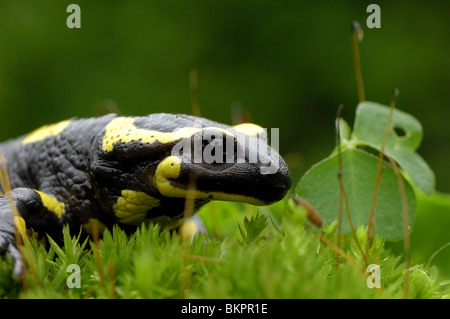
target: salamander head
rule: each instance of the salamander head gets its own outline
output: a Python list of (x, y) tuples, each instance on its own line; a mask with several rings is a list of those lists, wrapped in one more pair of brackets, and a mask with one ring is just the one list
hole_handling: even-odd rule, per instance
[(117, 117), (111, 120), (96, 145), (98, 155), (94, 160), (93, 172), (104, 186), (117, 194), (126, 189), (142, 192), (160, 200), (164, 199), (193, 197), (198, 201), (221, 200), (245, 202), (257, 205), (266, 205), (282, 199), (291, 185), (291, 175), (285, 162), (277, 152), (268, 145), (265, 130), (255, 124), (243, 124), (232, 127), (205, 119), (193, 116), (169, 114), (154, 114), (142, 117)]

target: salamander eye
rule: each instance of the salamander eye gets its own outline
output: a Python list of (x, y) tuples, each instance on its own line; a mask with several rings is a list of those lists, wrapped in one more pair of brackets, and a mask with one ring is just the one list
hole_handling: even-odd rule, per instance
[(221, 170), (231, 166), (236, 161), (237, 147), (237, 140), (233, 135), (227, 134), (219, 130), (206, 129), (193, 136), (191, 146), (191, 158), (192, 162), (206, 168), (216, 170)]
[(223, 134), (214, 135), (203, 138), (202, 143), (202, 153), (204, 162), (210, 164), (215, 164), (234, 163), (236, 158), (237, 145), (237, 141), (235, 137), (229, 135)]

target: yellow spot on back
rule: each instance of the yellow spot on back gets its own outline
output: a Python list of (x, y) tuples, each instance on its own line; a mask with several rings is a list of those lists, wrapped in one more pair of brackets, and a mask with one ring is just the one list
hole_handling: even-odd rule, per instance
[(232, 135), (230, 132), (222, 128), (216, 127), (184, 127), (172, 132), (162, 132), (151, 130), (137, 128), (134, 124), (135, 119), (133, 118), (118, 117), (112, 120), (107, 126), (102, 145), (104, 151), (112, 151), (115, 144), (119, 142), (126, 143), (139, 140), (143, 143), (153, 144), (157, 141), (164, 144), (165, 143), (176, 141), (183, 138), (189, 137), (198, 132), (207, 128), (212, 128), (224, 132), (225, 134)]
[(36, 142), (43, 140), (48, 137), (53, 136), (55, 136), (59, 134), (70, 124), (71, 120), (66, 120), (55, 124), (42, 126), (29, 134), (23, 139), (22, 143), (23, 145)]
[(57, 200), (57, 199), (42, 192), (41, 191), (35, 190), (40, 196), (43, 204), (48, 210), (52, 212), (59, 218), (63, 217), (62, 216), (65, 212), (65, 205), (64, 203)]
[(113, 209), (115, 214), (121, 223), (130, 224), (134, 224), (136, 225), (141, 223), (145, 220), (148, 209), (149, 210), (160, 205), (160, 200), (149, 195), (143, 192), (131, 190), (122, 190), (121, 195), (113, 206)]
[(92, 234), (93, 228), (93, 227), (97, 227), (98, 233), (100, 234), (104, 232), (106, 228), (106, 226), (96, 218), (90, 218), (87, 222), (83, 223), (82, 228), (83, 226), (83, 230), (91, 234)]

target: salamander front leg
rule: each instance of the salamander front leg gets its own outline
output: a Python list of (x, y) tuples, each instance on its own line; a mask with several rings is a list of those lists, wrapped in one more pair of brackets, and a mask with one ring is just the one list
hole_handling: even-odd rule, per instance
[(65, 207), (54, 198), (44, 193), (28, 188), (16, 188), (6, 194), (0, 196), (0, 256), (5, 260), (9, 254), (14, 264), (13, 277), (19, 281), (23, 275), (23, 261), (20, 253), (17, 247), (16, 234), (16, 228), (20, 236), (25, 236), (27, 228), (32, 228), (37, 231), (41, 231), (54, 230), (60, 227), (60, 219)]

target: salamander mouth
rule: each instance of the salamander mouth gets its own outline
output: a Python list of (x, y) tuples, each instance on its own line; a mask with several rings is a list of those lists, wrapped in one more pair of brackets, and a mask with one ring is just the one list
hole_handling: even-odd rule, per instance
[[(225, 200), (245, 202), (257, 205), (266, 205), (280, 200), (285, 196), (291, 185), (291, 176), (286, 164), (277, 152), (270, 148), (265, 141), (255, 137), (250, 137), (246, 140), (227, 133), (213, 129), (208, 129), (208, 135), (204, 131), (196, 133), (189, 138), (181, 140), (174, 144), (170, 155), (157, 165), (155, 176), (155, 185), (162, 195), (169, 197), (193, 197), (206, 200)], [(243, 140), (238, 143), (239, 138)]]
[(291, 178), (288, 170), (277, 174), (266, 175), (260, 174), (260, 166), (246, 163), (236, 163), (218, 168), (209, 169), (209, 165), (188, 163), (181, 163), (181, 174), (176, 178), (169, 179), (168, 182), (175, 188), (191, 192), (201, 198), (208, 194), (207, 200), (229, 200), (234, 197), (236, 198), (240, 197), (244, 200), (237, 200), (259, 205), (266, 205), (280, 200), (285, 196), (291, 185)]

